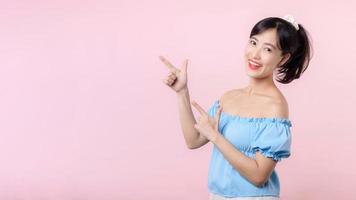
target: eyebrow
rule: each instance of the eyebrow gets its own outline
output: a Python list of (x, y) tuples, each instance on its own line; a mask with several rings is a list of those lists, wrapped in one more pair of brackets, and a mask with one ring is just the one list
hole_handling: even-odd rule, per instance
[[(273, 44), (269, 43), (263, 43), (270, 46), (274, 48), (275, 49), (277, 49)], [(257, 41), (259, 40), (255, 37), (253, 35), (251, 38), (256, 40)]]

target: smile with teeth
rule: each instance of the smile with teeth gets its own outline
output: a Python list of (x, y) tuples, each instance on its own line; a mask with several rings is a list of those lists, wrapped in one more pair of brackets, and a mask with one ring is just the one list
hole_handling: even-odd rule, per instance
[(261, 66), (261, 65), (252, 61), (249, 61), (249, 67), (254, 70), (260, 68)]

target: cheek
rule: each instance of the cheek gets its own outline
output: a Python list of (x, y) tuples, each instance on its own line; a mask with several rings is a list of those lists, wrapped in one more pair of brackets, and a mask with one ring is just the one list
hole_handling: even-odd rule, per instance
[(266, 65), (273, 66), (277, 64), (278, 62), (278, 60), (276, 56), (272, 54), (264, 54), (262, 57), (263, 60)]
[(251, 48), (247, 47), (245, 49), (244, 55), (246, 59), (250, 57), (249, 55), (251, 54)]

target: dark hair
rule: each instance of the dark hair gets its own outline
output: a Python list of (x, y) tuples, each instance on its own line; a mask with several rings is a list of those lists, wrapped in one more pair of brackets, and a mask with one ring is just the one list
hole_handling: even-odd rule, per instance
[(285, 84), (289, 83), (295, 79), (298, 79), (301, 75), (307, 68), (311, 59), (311, 47), (308, 35), (309, 35), (302, 25), (298, 23), (299, 31), (289, 22), (281, 18), (275, 17), (268, 17), (258, 22), (252, 29), (250, 34), (250, 38), (268, 29), (272, 28), (276, 28), (278, 39), (278, 46), (282, 51), (282, 55), (291, 54), (290, 58), (282, 65), (278, 67), (277, 81), (281, 83)]

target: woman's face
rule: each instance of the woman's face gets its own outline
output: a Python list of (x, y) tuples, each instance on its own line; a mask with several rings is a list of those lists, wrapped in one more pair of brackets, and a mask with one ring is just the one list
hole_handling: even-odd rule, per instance
[(245, 53), (244, 57), (247, 75), (254, 78), (264, 78), (269, 76), (273, 76), (273, 72), (276, 67), (281, 65), (289, 59), (290, 53), (282, 57), (282, 52), (277, 45), (278, 41), (276, 29), (274, 28), (272, 29), (268, 29), (258, 34), (251, 37), (248, 42), (245, 49)]

